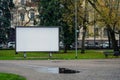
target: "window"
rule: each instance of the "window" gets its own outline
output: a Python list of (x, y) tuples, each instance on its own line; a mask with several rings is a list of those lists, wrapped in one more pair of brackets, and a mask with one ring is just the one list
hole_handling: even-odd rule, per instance
[(40, 0), (31, 0), (31, 2), (38, 2)]
[(34, 20), (34, 14), (35, 16), (34, 12), (30, 12), (30, 19), (33, 20)]
[(104, 28), (104, 37), (107, 37), (107, 30), (108, 29)]
[(21, 0), (21, 5), (24, 5), (25, 4), (25, 0)]
[(13, 13), (11, 13), (11, 20), (13, 20)]
[(99, 28), (95, 28), (95, 36), (98, 37), (99, 35)]
[(86, 36), (88, 39), (89, 35), (89, 30), (87, 28), (86, 32)]
[(23, 21), (24, 21), (25, 17), (25, 14), (24, 13), (20, 13), (20, 20)]
[(3, 14), (2, 10), (0, 10), (0, 16), (4, 15)]

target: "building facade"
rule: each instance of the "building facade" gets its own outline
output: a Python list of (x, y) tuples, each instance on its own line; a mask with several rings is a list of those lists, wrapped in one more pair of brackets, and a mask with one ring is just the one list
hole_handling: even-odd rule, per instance
[[(38, 5), (38, 1), (40, 0), (13, 0), (14, 4), (15, 4), (15, 8), (11, 11), (12, 15), (11, 27), (20, 26), (32, 26), (39, 25), (34, 22), (39, 22), (38, 15), (39, 15), (37, 5)], [(107, 41), (108, 41), (106, 28), (103, 26), (101, 27), (95, 23), (91, 25), (90, 24), (87, 28), (87, 31), (85, 40), (85, 44), (93, 44), (93, 45), (97, 44), (101, 44)], [(96, 17), (93, 9), (92, 8), (88, 14), (89, 16), (88, 20), (89, 18), (89, 21), (91, 21), (95, 19)], [(82, 35), (83, 31), (82, 27), (79, 31), (79, 38), (78, 36), (79, 47), (81, 47)], [(117, 41), (119, 37), (119, 36), (120, 35), (116, 35)], [(89, 7), (91, 7), (90, 4)]]
[(11, 11), (12, 15), (12, 18), (11, 25), (12, 23), (11, 27), (20, 26), (31, 26), (36, 25), (35, 22), (35, 21), (39, 20), (37, 19), (38, 15), (38, 11), (37, 6), (39, 0), (13, 0), (14, 4), (15, 4), (15, 8)]
[[(85, 44), (92, 46), (100, 45), (104, 43), (108, 42), (108, 36), (106, 28), (105, 24), (104, 26), (102, 22), (102, 24), (100, 24), (97, 22), (96, 21), (98, 16), (97, 12), (93, 9), (91, 5), (88, 3), (87, 6), (88, 7), (87, 10), (87, 16), (88, 14), (87, 18), (89, 23), (87, 26), (87, 29), (85, 41)], [(82, 27), (79, 31), (79, 38), (78, 39), (79, 43), (79, 47), (81, 47), (82, 38), (83, 34), (82, 36), (83, 32), (83, 31)], [(118, 42), (119, 45), (120, 43), (119, 38), (119, 34), (115, 34), (116, 38), (116, 39)], [(85, 0), (83, 2), (82, 8), (83, 7), (84, 9), (85, 5)], [(118, 13), (120, 13), (119, 11)]]

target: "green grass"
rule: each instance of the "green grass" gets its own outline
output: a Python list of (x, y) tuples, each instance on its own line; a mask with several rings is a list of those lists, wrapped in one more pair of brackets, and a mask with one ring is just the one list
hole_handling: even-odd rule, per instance
[(23, 77), (15, 74), (7, 73), (0, 73), (0, 80), (27, 80)]
[[(27, 58), (26, 59), (23, 57), (23, 53), (21, 53), (15, 54), (15, 50), (0, 50), (0, 60), (41, 60), (54, 59), (63, 59), (67, 60), (72, 59), (76, 59), (75, 57), (76, 55), (75, 50), (69, 50), (68, 53), (63, 53), (63, 51), (60, 51), (52, 54), (52, 58), (49, 58), (49, 53), (45, 52), (27, 52)], [(103, 53), (103, 50), (87, 50), (86, 49), (85, 54), (81, 54), (79, 49), (78, 51), (78, 55), (77, 53), (78, 57), (77, 59), (101, 59), (105, 59), (105, 57)], [(114, 56), (110, 56), (107, 58), (116, 58)], [(107, 50), (110, 51), (112, 50)]]

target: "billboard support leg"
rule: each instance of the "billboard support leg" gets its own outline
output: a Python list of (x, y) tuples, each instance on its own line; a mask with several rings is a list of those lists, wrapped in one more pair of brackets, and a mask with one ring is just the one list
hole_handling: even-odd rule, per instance
[(28, 57), (27, 56), (26, 52), (24, 52), (24, 58)]
[(50, 51), (49, 56), (49, 58), (52, 58), (52, 53)]

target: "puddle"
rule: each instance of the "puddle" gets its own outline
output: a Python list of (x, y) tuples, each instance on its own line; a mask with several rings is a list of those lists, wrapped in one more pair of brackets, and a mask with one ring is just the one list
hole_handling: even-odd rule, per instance
[(59, 68), (55, 68), (43, 67), (38, 67), (40, 68), (35, 68), (37, 69), (33, 68), (39, 72), (46, 73), (52, 73), (59, 74)]
[(59, 73), (62, 74), (69, 74), (80, 73), (80, 71), (70, 69), (66, 68), (59, 68)]
[(43, 68), (38, 68), (37, 71), (45, 73), (49, 73), (62, 74), (71, 74), (80, 73), (80, 71), (68, 69), (69, 68), (58, 68), (46, 67), (41, 67)]
[(61, 74), (71, 74), (80, 73), (80, 71), (70, 69), (66, 68), (56, 67), (47, 67), (43, 66), (31, 65), (21, 65), (19, 66), (23, 66), (27, 68), (31, 68), (38, 72), (47, 73)]

